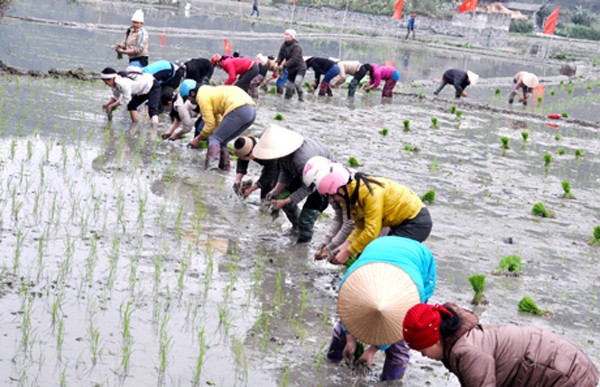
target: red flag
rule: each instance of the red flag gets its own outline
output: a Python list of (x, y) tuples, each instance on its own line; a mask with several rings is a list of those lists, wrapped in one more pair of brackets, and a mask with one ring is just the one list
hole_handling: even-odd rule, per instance
[(544, 26), (544, 30), (543, 33), (546, 34), (554, 34), (555, 29), (559, 14), (560, 9), (559, 5), (548, 17), (545, 22)]
[(462, 13), (475, 10), (477, 5), (477, 0), (464, 0), (458, 10), (458, 13)]
[(229, 55), (231, 55), (232, 51), (232, 48), (230, 42), (229, 43), (228, 39), (224, 39), (224, 44), (225, 52)]
[(401, 19), (403, 6), (404, 0), (397, 0), (394, 9), (393, 19), (399, 20)]

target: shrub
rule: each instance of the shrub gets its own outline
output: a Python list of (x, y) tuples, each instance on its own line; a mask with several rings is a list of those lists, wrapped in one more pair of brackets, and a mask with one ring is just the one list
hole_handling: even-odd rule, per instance
[(509, 28), (509, 32), (525, 34), (527, 34), (532, 32), (534, 27), (532, 22), (531, 22), (527, 20), (511, 20), (511, 22)]

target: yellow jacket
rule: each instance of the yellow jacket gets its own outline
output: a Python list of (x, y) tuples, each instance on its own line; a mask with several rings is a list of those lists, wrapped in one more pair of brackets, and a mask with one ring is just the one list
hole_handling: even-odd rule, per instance
[[(420, 198), (408, 188), (386, 178), (368, 176), (372, 179), (383, 184), (383, 187), (375, 183), (370, 183), (372, 194), (364, 182), (360, 183), (358, 199), (351, 209), (351, 215), (355, 222), (355, 228), (348, 238), (351, 243), (349, 250), (352, 254), (359, 254), (373, 240), (378, 237), (383, 227), (391, 227), (398, 226), (406, 220), (415, 218), (424, 206)], [(356, 187), (357, 180), (353, 179), (346, 187), (348, 192), (350, 198)]]
[(243, 90), (236, 86), (209, 86), (205, 85), (200, 87), (197, 92), (196, 101), (200, 109), (200, 112), (204, 121), (204, 127), (202, 130), (201, 135), (205, 137), (211, 136), (219, 125), (224, 116), (241, 106), (246, 105), (257, 106), (252, 98)]

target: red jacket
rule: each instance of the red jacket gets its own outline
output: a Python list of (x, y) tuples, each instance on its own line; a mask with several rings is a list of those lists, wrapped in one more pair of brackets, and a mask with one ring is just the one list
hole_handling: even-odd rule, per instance
[(253, 59), (247, 58), (228, 58), (221, 61), (221, 65), (223, 70), (228, 73), (229, 76), (227, 80), (224, 84), (227, 85), (231, 85), (236, 80), (237, 76), (246, 73), (255, 63)]

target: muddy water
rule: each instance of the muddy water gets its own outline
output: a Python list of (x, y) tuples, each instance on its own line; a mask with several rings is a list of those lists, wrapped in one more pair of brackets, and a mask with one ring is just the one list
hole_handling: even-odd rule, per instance
[[(204, 152), (185, 149), (185, 141), (173, 143), (159, 141), (144, 120), (138, 128), (130, 128), (127, 113), (120, 110), (109, 124), (98, 108), (110, 93), (103, 84), (3, 76), (1, 84), (0, 141), (2, 180), (0, 187), (0, 294), (4, 307), (1, 315), (0, 358), (14, 360), (0, 364), (3, 385), (81, 384), (90, 381), (103, 385), (190, 385), (195, 381), (220, 385), (375, 385), (384, 359), (378, 356), (373, 373), (364, 379), (322, 359), (335, 318), (335, 287), (343, 271), (310, 259), (329, 223), (325, 216), (318, 220), (316, 237), (310, 246), (293, 246), (284, 219), (272, 220), (259, 213), (257, 197), (242, 201), (232, 194), (233, 173), (204, 173), (201, 168)], [(587, 244), (594, 226), (599, 225), (600, 141), (597, 129), (562, 121), (553, 129), (543, 117), (473, 109), (460, 101), (396, 96), (393, 105), (381, 105), (377, 94), (361, 95), (351, 104), (337, 96), (329, 101), (310, 96), (305, 104), (287, 103), (269, 94), (260, 97), (257, 121), (251, 131), (260, 133), (278, 112), (284, 116), (284, 125), (328, 144), (340, 162), (353, 156), (363, 163), (362, 171), (395, 179), (421, 194), (433, 188), (437, 200), (430, 208), (435, 224), (427, 245), (432, 249), (438, 264), (438, 285), (431, 302), (453, 300), (468, 307), (473, 294), (466, 279), (472, 274), (489, 274), (504, 255), (520, 255), (525, 273), (521, 278), (487, 277), (487, 306), (475, 308), (485, 322), (510, 322), (546, 327), (577, 343), (598, 365), (600, 336), (597, 267), (600, 250)], [(415, 354), (402, 386), (459, 385), (441, 366)], [(596, 88), (576, 87), (572, 95), (557, 83), (555, 95), (583, 112), (594, 109)], [(517, 302), (526, 294), (554, 313), (553, 319), (539, 318), (518, 313)], [(540, 201), (557, 216), (549, 220), (531, 216), (531, 206)], [(570, 180), (575, 199), (562, 199), (561, 181)], [(43, 49), (51, 32), (38, 25)], [(20, 25), (21, 21), (3, 19), (0, 29)], [(464, 112), (461, 121), (449, 112), (452, 104)], [(509, 150), (500, 150), (500, 137), (509, 137)], [(82, 21), (95, 23), (82, 16), (86, 7), (75, 6)], [(553, 154), (551, 165), (544, 167), (544, 153)], [(440, 129), (430, 128), (433, 116), (439, 119)], [(410, 131), (403, 131), (403, 120), (410, 120)], [(505, 103), (490, 96), (490, 105)], [(52, 6), (73, 9), (60, 1)], [(161, 117), (161, 129), (167, 126), (167, 117)], [(388, 127), (388, 137), (377, 133)], [(267, 44), (279, 45), (279, 36)], [(404, 150), (408, 144), (420, 152)], [(483, 91), (474, 87), (470, 96)], [(574, 157), (578, 148), (585, 156)], [(529, 132), (527, 143), (520, 135)]]

